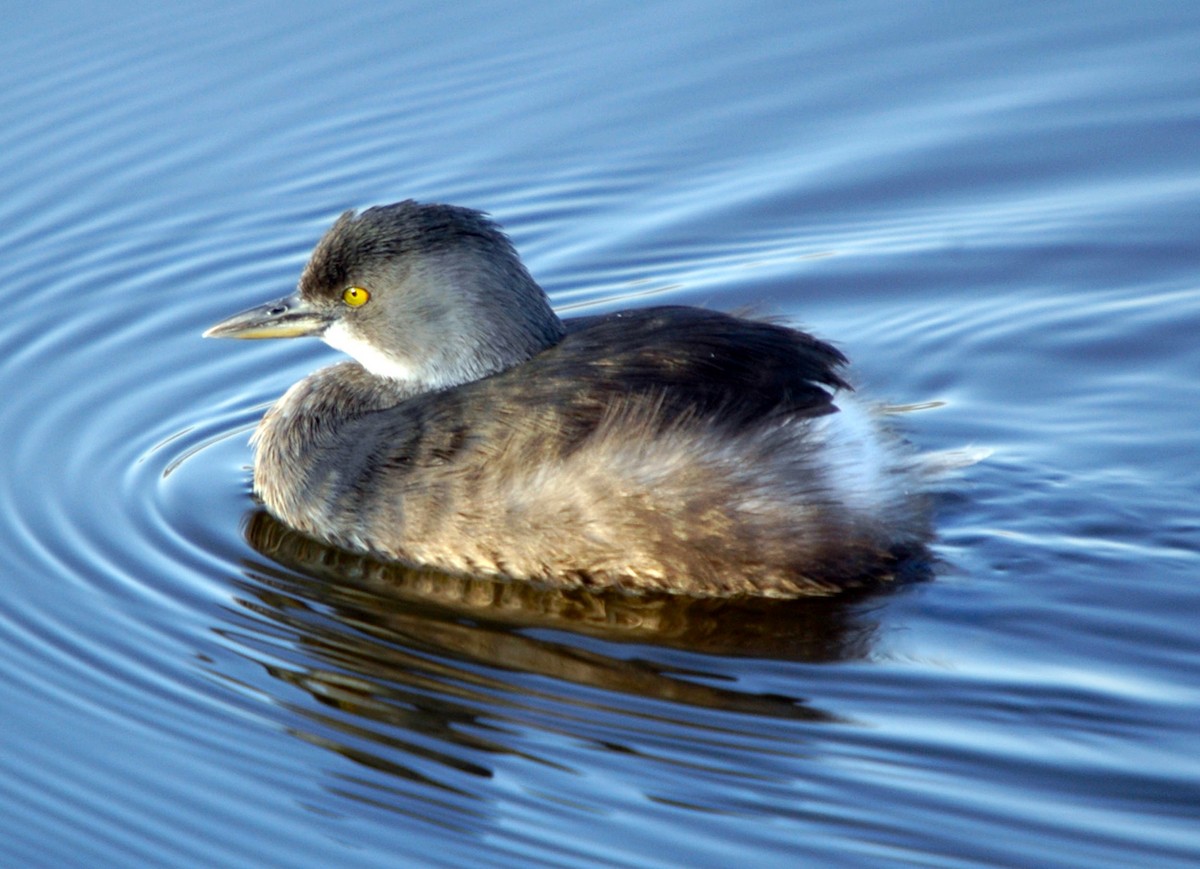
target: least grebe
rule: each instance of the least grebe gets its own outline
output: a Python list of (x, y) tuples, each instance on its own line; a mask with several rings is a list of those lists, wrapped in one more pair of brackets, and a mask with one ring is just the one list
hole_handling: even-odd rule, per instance
[(690, 307), (665, 306), (560, 320), (501, 229), (481, 212), (455, 206), (406, 202), (343, 214), (317, 244), (292, 296), (240, 313), (207, 330), (206, 336), (248, 338), (317, 336), (356, 359), (324, 368), (291, 387), (264, 416), (255, 434), (254, 490), (274, 516), (303, 533), (335, 546), (459, 573), (478, 573), (550, 583), (715, 595), (754, 594), (776, 596), (827, 593), (890, 573), (899, 560), (920, 549), (928, 528), (912, 454), (855, 395), (843, 374), (846, 358), (830, 344), (782, 325)]

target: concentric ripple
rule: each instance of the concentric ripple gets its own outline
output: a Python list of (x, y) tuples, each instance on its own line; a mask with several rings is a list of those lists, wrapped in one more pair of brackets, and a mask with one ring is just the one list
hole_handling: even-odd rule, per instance
[[(26, 4), (7, 17), (0, 77), (0, 234), (0, 512), (1, 864), (17, 866), (393, 866), (404, 860), (430, 865), (1195, 865), (1199, 787), (1196, 611), (1200, 607), (1196, 373), (1200, 368), (1194, 51), (1200, 20), (1189, 7), (954, 7), (825, 4), (609, 3), (583, 7), (379, 4)], [(341, 210), (412, 196), (485, 208), (499, 217), (560, 308), (593, 311), (668, 301), (765, 312), (806, 326), (844, 347), (866, 395), (928, 409), (905, 420), (907, 435), (923, 449), (990, 448), (993, 456), (945, 487), (933, 579), (879, 595), (770, 605), (562, 593), (386, 566), (316, 546), (258, 512), (249, 492), (247, 436), (265, 405), (334, 353), (312, 342), (205, 343), (199, 333), (219, 317), (292, 288), (311, 243)]]

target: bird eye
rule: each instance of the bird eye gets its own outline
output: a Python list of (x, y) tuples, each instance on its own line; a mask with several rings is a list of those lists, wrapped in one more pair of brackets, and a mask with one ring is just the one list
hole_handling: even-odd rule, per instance
[(359, 307), (365, 304), (370, 298), (370, 293), (364, 288), (355, 286), (351, 286), (343, 290), (342, 297), (344, 303), (351, 307)]

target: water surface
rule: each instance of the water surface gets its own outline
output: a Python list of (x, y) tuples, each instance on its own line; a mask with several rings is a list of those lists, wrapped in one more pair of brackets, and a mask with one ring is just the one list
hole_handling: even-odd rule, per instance
[[(551, 10), (480, 1), (437, 10), (387, 4), (44, 4), (10, 13), (0, 74), (0, 228), (2, 485), (0, 863), (17, 866), (731, 865), (1188, 865), (1200, 861), (1200, 738), (1197, 376), (1200, 372), (1200, 86), (1194, 73), (1200, 14), (1189, 3), (853, 4), (582, 3)], [(928, 408), (906, 416), (909, 437), (926, 450), (982, 446), (994, 452), (941, 493), (934, 574), (881, 594), (789, 603), (723, 603), (568, 594), (393, 568), (314, 548), (258, 512), (249, 496), (247, 435), (267, 402), (336, 353), (314, 342), (204, 343), (199, 332), (224, 314), (291, 290), (311, 244), (341, 210), (412, 197), (485, 208), (503, 222), (560, 311), (589, 313), (670, 301), (778, 314), (840, 344), (866, 394)]]

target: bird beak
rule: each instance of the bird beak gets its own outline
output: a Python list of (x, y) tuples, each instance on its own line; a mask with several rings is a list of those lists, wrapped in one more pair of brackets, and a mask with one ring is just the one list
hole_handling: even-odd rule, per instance
[(287, 338), (322, 334), (332, 321), (329, 315), (317, 309), (296, 294), (246, 310), (221, 321), (204, 332), (203, 337), (237, 338), (243, 339)]

